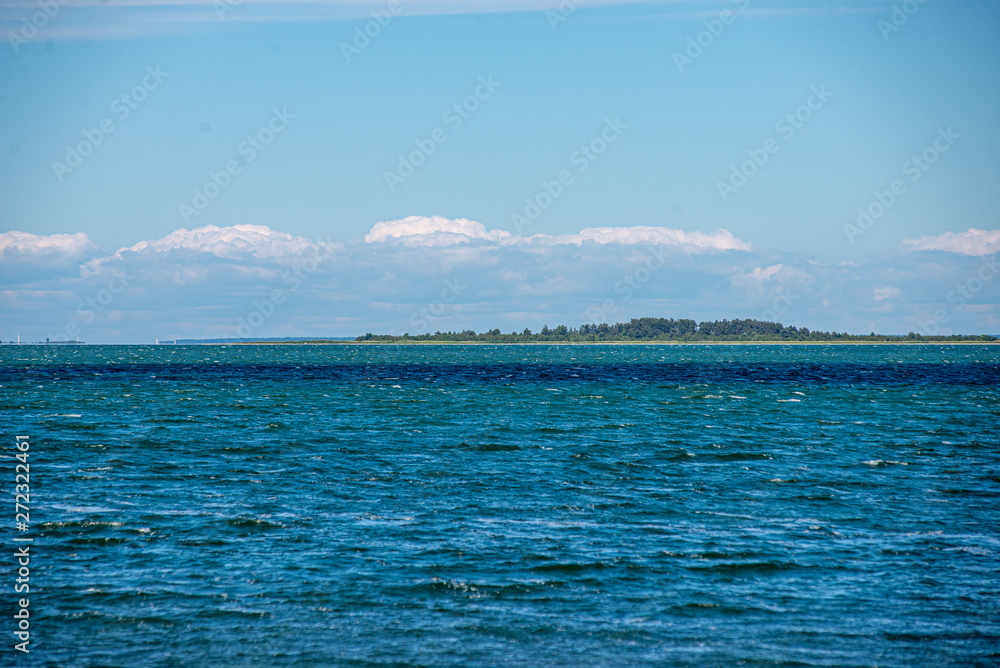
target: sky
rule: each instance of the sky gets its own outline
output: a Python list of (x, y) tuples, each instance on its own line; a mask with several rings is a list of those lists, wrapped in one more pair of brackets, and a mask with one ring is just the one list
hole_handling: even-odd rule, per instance
[(256, 0), (1, 0), (0, 83), (0, 340), (141, 343), (182, 338), (329, 336), (500, 328), (505, 332), (648, 316), (705, 319), (753, 318), (850, 333), (1000, 334), (1000, 75), (1000, 3), (989, 0), (478, 0), (276, 1)]

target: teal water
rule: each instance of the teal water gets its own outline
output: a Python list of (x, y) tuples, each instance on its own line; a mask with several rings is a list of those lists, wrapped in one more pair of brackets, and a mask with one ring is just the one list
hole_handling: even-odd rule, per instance
[[(0, 664), (68, 666), (625, 666), (680, 665), (896, 666), (1000, 665), (1000, 346), (364, 346), (0, 347), (4, 483), (13, 497), (14, 434), (31, 435), (31, 529), (21, 535), (4, 519), (4, 573), (12, 574), (13, 537), (33, 536), (31, 655), (13, 652), (13, 624), (5, 629)], [(16, 597), (4, 583), (3, 618), (11, 619)]]

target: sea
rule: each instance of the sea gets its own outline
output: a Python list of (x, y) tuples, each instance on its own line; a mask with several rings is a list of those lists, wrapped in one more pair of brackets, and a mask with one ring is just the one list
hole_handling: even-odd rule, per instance
[[(1, 478), (5, 493), (0, 518), (0, 666), (373, 666), (998, 666), (1000, 660), (1000, 345), (304, 345), (185, 346), (0, 346)], [(30, 465), (29, 521), (15, 525), (15, 466)], [(15, 649), (22, 599), (29, 600), (29, 652)], [(14, 593), (24, 547), (30, 555), (29, 593)]]

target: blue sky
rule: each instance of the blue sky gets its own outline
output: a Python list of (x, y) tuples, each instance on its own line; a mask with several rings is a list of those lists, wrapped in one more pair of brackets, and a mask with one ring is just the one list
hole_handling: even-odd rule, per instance
[(596, 0), (301, 2), (169, 0), (15, 0), (0, 7), (0, 75), (7, 95), (0, 132), (0, 340), (78, 337), (91, 342), (142, 342), (177, 337), (329, 335), (499, 327), (508, 330), (651, 315), (696, 318), (752, 317), (839, 331), (1000, 333), (995, 254), (1000, 247), (1000, 8), (990, 1), (783, 0), (603, 2)]

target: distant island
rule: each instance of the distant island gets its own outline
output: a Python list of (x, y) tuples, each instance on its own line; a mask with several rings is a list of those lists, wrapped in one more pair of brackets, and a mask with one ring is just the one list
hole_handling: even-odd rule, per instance
[(780, 323), (748, 319), (706, 321), (698, 323), (691, 319), (679, 319), (646, 317), (632, 320), (626, 323), (606, 324), (585, 324), (576, 329), (561, 325), (551, 329), (545, 325), (539, 333), (533, 333), (530, 329), (504, 334), (498, 328), (479, 333), (472, 330), (414, 335), (378, 335), (370, 333), (357, 337), (356, 342), (388, 343), (425, 342), (535, 343), (542, 342), (587, 343), (594, 342), (792, 342), (996, 342), (999, 337), (991, 335), (940, 335), (926, 336), (912, 332), (905, 335), (887, 335), (871, 333), (866, 335), (819, 331), (784, 325)]

